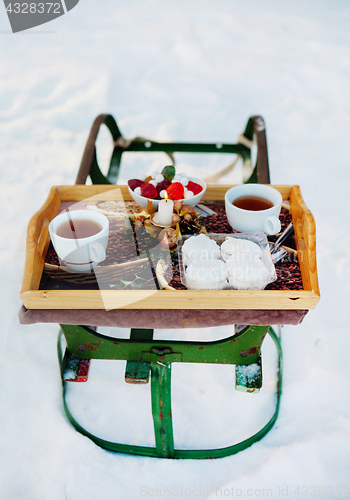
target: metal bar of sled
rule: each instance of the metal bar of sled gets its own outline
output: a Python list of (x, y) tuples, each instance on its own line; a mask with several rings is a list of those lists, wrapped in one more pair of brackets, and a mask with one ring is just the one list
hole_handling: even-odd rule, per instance
[(163, 458), (172, 458), (174, 455), (174, 446), (172, 420), (171, 403), (171, 364), (151, 363), (151, 388), (152, 410), (156, 448), (158, 457)]
[(249, 151), (247, 147), (242, 144), (233, 144), (211, 143), (181, 143), (165, 142), (143, 141), (132, 141), (129, 146), (122, 150), (125, 152), (129, 151), (136, 152), (172, 152), (195, 153), (234, 153), (246, 156)]
[(82, 359), (114, 359), (147, 362), (160, 362), (164, 364), (175, 362), (196, 362), (247, 365), (258, 362), (262, 343), (267, 332), (269, 326), (248, 326), (234, 335), (220, 340), (207, 342), (185, 341), (168, 341), (149, 339), (125, 339), (113, 337), (108, 337), (96, 332), (85, 326), (73, 325), (60, 325), (66, 339), (69, 354), (75, 358)]

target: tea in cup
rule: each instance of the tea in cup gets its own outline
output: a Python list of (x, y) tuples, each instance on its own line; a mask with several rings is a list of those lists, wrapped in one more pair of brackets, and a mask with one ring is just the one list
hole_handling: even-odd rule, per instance
[(268, 185), (260, 184), (243, 184), (232, 187), (225, 193), (225, 208), (228, 221), (232, 228), (241, 232), (264, 232), (269, 235), (277, 234), (281, 229), (279, 217), (282, 201), (282, 196), (276, 189)]
[(100, 213), (87, 210), (68, 210), (55, 217), (49, 224), (49, 231), (52, 243), (61, 263), (76, 272), (85, 272), (89, 271), (106, 258), (106, 250), (108, 242), (109, 230), (109, 222), (107, 217)]

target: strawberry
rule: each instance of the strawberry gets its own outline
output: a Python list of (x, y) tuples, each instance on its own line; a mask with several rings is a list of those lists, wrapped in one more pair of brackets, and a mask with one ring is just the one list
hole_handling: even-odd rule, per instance
[(173, 200), (179, 200), (184, 198), (184, 186), (179, 182), (175, 182), (171, 184), (170, 184), (166, 190), (168, 197)]
[(128, 182), (128, 184), (131, 190), (134, 191), (135, 189), (136, 188), (141, 186), (141, 185), (145, 182), (138, 179), (130, 179)]
[(186, 187), (187, 187), (188, 190), (193, 192), (194, 196), (195, 195), (201, 192), (203, 188), (197, 183), (190, 181), (189, 181)]
[(141, 196), (152, 199), (156, 198), (158, 194), (157, 191), (157, 189), (152, 184), (148, 183), (142, 183), (141, 187), (140, 185), (141, 191)]

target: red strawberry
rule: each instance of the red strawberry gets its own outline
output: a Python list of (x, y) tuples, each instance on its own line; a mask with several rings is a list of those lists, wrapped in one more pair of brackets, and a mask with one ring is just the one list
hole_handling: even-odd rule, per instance
[(156, 198), (157, 194), (157, 190), (153, 184), (147, 183), (142, 183), (141, 187), (140, 185), (141, 191), (141, 196), (145, 197), (146, 198), (152, 199)]
[(166, 190), (168, 197), (173, 200), (179, 200), (184, 198), (184, 186), (179, 182), (175, 182), (171, 184), (170, 184)]
[(136, 188), (141, 186), (141, 185), (145, 182), (138, 179), (130, 179), (128, 182), (128, 184), (131, 190), (134, 191)]
[(203, 188), (197, 183), (190, 181), (189, 181), (186, 187), (187, 187), (188, 190), (193, 192), (194, 196), (195, 195), (201, 192)]

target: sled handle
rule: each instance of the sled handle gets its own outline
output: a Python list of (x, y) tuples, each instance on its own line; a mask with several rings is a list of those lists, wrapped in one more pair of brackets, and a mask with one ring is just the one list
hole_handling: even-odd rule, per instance
[(266, 133), (266, 129), (264, 119), (259, 115), (257, 115), (252, 117), (248, 120), (247, 129), (251, 120), (253, 122), (254, 132), (257, 144), (257, 163), (255, 169), (257, 178), (254, 182), (261, 184), (270, 184), (270, 178), (268, 156), (267, 144)]
[[(112, 115), (106, 114), (100, 114), (94, 121), (87, 140), (80, 166), (75, 183), (76, 184), (85, 184), (88, 176), (95, 170), (97, 174), (96, 182), (93, 181), (94, 184), (100, 183), (101, 184), (106, 184), (110, 183), (106, 177), (102, 173), (98, 165), (96, 151), (96, 141), (101, 125), (105, 124), (109, 130), (115, 142), (122, 135)], [(99, 180), (98, 176), (98, 171), (102, 177)], [(111, 164), (114, 156), (112, 154)]]
[[(235, 144), (221, 144), (215, 143), (211, 144), (197, 143), (163, 143), (146, 140), (138, 137), (130, 141), (124, 139), (113, 116), (108, 114), (101, 114), (95, 120), (92, 126), (85, 148), (76, 180), (75, 184), (85, 184), (89, 174), (94, 184), (114, 184), (117, 180), (122, 153), (126, 151), (158, 151), (167, 153), (172, 158), (172, 152), (227, 153), (235, 153), (241, 155), (244, 161), (250, 158), (250, 148), (246, 145), (241, 143)], [(257, 163), (250, 177), (247, 182), (251, 182), (266, 184), (270, 184), (270, 180), (267, 147), (265, 122), (260, 115), (249, 117), (243, 136), (249, 142), (253, 141), (255, 135), (257, 146)], [(96, 152), (96, 141), (101, 124), (105, 124), (111, 133), (115, 146), (111, 158), (108, 176), (103, 175), (98, 164)]]

